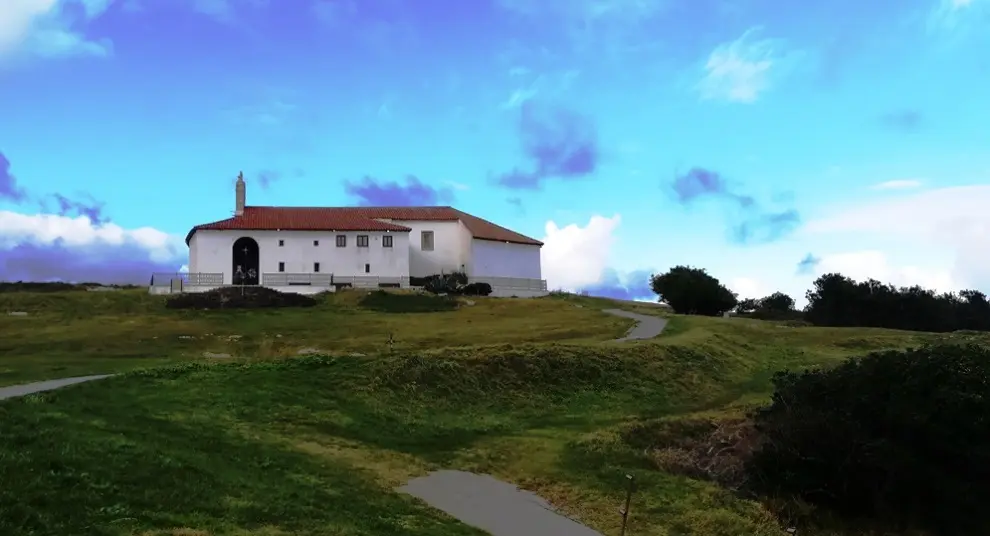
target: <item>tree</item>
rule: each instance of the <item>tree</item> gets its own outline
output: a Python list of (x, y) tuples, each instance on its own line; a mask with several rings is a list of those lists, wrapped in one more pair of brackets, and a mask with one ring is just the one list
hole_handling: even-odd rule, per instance
[(817, 325), (878, 327), (920, 331), (945, 332), (963, 329), (990, 331), (990, 305), (985, 294), (975, 290), (965, 290), (958, 294), (948, 293), (937, 294), (933, 291), (916, 286), (899, 288), (873, 280), (858, 283), (837, 273), (822, 275), (815, 281), (813, 289), (806, 294), (808, 305), (805, 310), (805, 319)]
[(650, 281), (652, 290), (677, 313), (716, 316), (728, 311), (737, 305), (736, 295), (703, 269), (686, 266), (675, 266), (666, 273), (652, 275)]
[(772, 313), (787, 313), (794, 310), (795, 300), (788, 295), (781, 292), (776, 292), (758, 301), (758, 309), (765, 312)]
[(736, 308), (736, 312), (745, 314), (747, 313), (751, 313), (756, 310), (760, 307), (760, 300), (751, 298), (747, 298), (738, 302)]
[(827, 370), (778, 373), (772, 381), (775, 389), (771, 404), (752, 415), (762, 443), (745, 467), (753, 490), (766, 495), (797, 498), (852, 518), (884, 519), (905, 528), (921, 528), (943, 535), (990, 534), (990, 515), (983, 503), (990, 493), (990, 349), (980, 346), (942, 345), (910, 350), (873, 353)]

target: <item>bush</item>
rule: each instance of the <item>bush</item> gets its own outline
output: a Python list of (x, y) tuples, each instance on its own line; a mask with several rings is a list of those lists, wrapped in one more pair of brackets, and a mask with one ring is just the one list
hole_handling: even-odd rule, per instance
[(477, 282), (475, 283), (471, 283), (465, 286), (461, 290), (461, 294), (465, 296), (489, 296), (493, 291), (493, 290), (490, 284), (483, 282)]
[(678, 314), (694, 314), (712, 316), (717, 316), (736, 307), (737, 303), (736, 295), (703, 269), (684, 266), (675, 266), (666, 273), (652, 275), (650, 281), (651, 289)]
[(86, 286), (68, 283), (58, 282), (20, 282), (0, 282), (0, 293), (13, 292), (54, 292), (77, 291), (86, 291)]
[(458, 305), (455, 299), (419, 293), (413, 294), (388, 292), (383, 290), (371, 291), (358, 302), (362, 308), (387, 313), (407, 313), (440, 312), (454, 310)]
[(423, 287), (427, 292), (435, 294), (447, 294), (456, 295), (461, 293), (464, 286), (468, 285), (468, 277), (462, 272), (451, 272), (453, 273), (435, 275), (428, 278)]
[(287, 307), (309, 307), (314, 306), (319, 302), (311, 297), (294, 293), (284, 293), (264, 287), (248, 286), (250, 287), (224, 287), (205, 292), (184, 293), (171, 296), (166, 299), (166, 308), (173, 309), (241, 309)]
[(875, 353), (847, 362), (834, 369), (778, 373), (773, 380), (775, 389), (771, 405), (753, 414), (755, 424), (761, 435), (761, 445), (746, 466), (754, 491), (773, 496), (787, 497), (827, 508), (849, 517), (889, 521), (903, 527), (927, 529), (939, 534), (987, 534), (990, 529), (990, 516), (982, 503), (990, 491), (990, 351), (980, 346), (942, 345), (912, 350)]

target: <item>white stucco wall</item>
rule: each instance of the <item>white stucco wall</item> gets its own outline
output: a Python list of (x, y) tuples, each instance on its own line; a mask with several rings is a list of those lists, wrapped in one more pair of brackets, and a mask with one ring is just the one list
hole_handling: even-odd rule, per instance
[[(190, 272), (223, 273), (225, 285), (232, 283), (232, 246), (237, 239), (247, 236), (256, 240), (259, 246), (260, 272), (265, 273), (278, 273), (278, 262), (285, 262), (285, 273), (313, 273), (314, 263), (320, 262), (320, 273), (350, 276), (408, 277), (410, 273), (409, 233), (298, 231), (228, 231), (202, 230), (196, 232), (190, 242)], [(357, 247), (357, 235), (369, 235), (369, 247)], [(393, 248), (382, 247), (382, 236), (386, 234), (393, 236)], [(336, 246), (336, 235), (347, 235), (347, 246), (341, 249)], [(365, 273), (365, 264), (370, 264), (370, 272)], [(278, 246), (278, 240), (284, 240), (284, 246)], [(313, 245), (314, 240), (320, 241), (318, 246)]]
[(188, 268), (189, 272), (194, 273), (199, 272), (198, 267), (198, 251), (197, 242), (199, 235), (195, 233), (190, 240), (189, 247), (189, 261)]
[(472, 239), (471, 244), (471, 270), (468, 275), (475, 277), (504, 277), (542, 279), (540, 246), (501, 242), (488, 240)]
[[(465, 247), (471, 236), (460, 221), (428, 221), (384, 220), (410, 228), (409, 239), (409, 275), (415, 277), (422, 277), (442, 273), (448, 273), (461, 270), (470, 259), (470, 250)], [(421, 246), (422, 231), (434, 231), (434, 251), (422, 251)]]

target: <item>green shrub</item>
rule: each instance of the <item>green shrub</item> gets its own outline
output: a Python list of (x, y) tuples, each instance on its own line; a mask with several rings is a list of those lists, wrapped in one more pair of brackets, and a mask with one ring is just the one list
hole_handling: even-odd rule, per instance
[(398, 293), (393, 293), (382, 290), (376, 290), (369, 293), (360, 299), (359, 304), (362, 308), (385, 313), (421, 313), (450, 311), (458, 307), (457, 301), (452, 298), (419, 293), (414, 294)]
[(488, 296), (494, 291), (489, 283), (482, 282), (466, 284), (461, 290), (461, 294), (465, 296)]
[(317, 305), (318, 301), (312, 297), (294, 293), (284, 293), (269, 288), (257, 286), (245, 287), (223, 287), (205, 292), (182, 293), (168, 297), (165, 303), (167, 309), (243, 309), (289, 307), (311, 307)]
[(17, 282), (0, 282), (0, 292), (35, 292), (37, 293), (44, 292), (86, 291), (85, 286), (68, 283), (58, 282), (25, 282), (19, 281)]
[(463, 289), (468, 283), (468, 279), (465, 273), (461, 272), (453, 272), (448, 274), (442, 274), (431, 276), (425, 283), (423, 287), (425, 291), (435, 294), (449, 294), (454, 295), (461, 294)]
[(909, 350), (872, 353), (829, 370), (778, 373), (775, 377), (772, 403), (754, 414), (755, 425), (761, 436), (761, 445), (746, 465), (753, 490), (771, 496), (792, 498), (823, 507), (847, 517), (887, 521), (899, 526), (931, 530), (936, 534), (987, 534), (990, 529), (990, 516), (984, 506), (985, 497), (990, 496), (990, 351), (980, 346), (941, 345)]

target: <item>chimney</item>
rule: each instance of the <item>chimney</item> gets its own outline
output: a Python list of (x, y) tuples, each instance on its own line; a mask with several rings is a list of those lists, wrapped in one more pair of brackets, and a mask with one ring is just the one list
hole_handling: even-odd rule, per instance
[(243, 215), (245, 206), (246, 194), (246, 188), (242, 172), (240, 172), (235, 183), (235, 215), (239, 216)]

